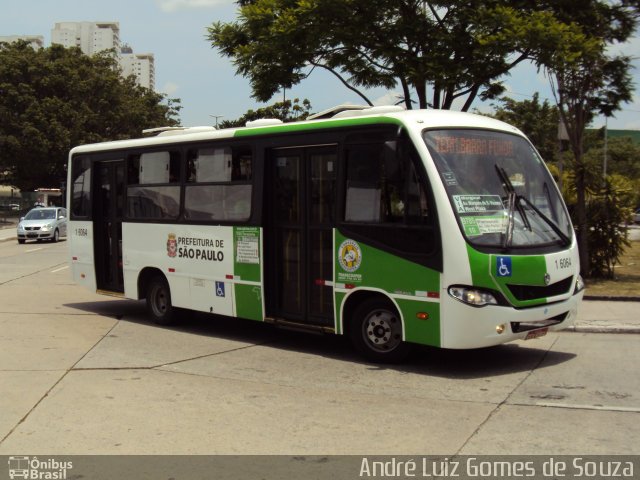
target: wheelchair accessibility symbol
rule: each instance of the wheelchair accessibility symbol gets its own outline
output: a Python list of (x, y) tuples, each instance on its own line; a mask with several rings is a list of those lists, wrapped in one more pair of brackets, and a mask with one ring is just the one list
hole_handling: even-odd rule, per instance
[(216, 296), (219, 297), (225, 297), (225, 286), (224, 282), (215, 281)]
[(511, 257), (498, 256), (497, 259), (496, 268), (498, 277), (510, 277), (512, 274), (512, 261)]

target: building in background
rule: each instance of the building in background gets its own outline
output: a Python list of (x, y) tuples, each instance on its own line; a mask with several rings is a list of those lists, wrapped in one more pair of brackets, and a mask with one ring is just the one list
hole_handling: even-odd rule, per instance
[(0, 42), (11, 43), (22, 40), (27, 42), (31, 45), (34, 50), (44, 48), (44, 37), (39, 35), (11, 35), (9, 36), (0, 36)]
[(154, 55), (151, 53), (134, 53), (132, 49), (128, 45), (124, 45), (121, 50), (120, 61), (123, 76), (127, 76), (134, 75), (139, 85), (152, 89), (154, 89), (155, 81), (155, 70)]
[(60, 44), (67, 48), (74, 47), (80, 48), (82, 52), (89, 56), (104, 50), (115, 49), (116, 53), (120, 51), (120, 31), (118, 22), (57, 22), (51, 32), (51, 40), (52, 44)]
[(56, 22), (51, 32), (51, 44), (60, 44), (68, 48), (77, 46), (85, 54), (92, 55), (105, 50), (114, 50), (115, 54), (124, 76), (134, 75), (138, 85), (151, 89), (155, 89), (155, 70), (154, 57), (152, 53), (137, 54), (127, 45), (121, 46), (119, 22)]

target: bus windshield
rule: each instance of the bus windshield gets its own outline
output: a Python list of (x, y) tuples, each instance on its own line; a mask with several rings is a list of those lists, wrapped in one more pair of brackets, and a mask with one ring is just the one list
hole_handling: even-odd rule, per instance
[(533, 147), (522, 137), (501, 132), (466, 129), (425, 130), (423, 137), (439, 172), (464, 235), (472, 245), (505, 248), (551, 245), (567, 246), (571, 243), (572, 231), (570, 220), (553, 179)]

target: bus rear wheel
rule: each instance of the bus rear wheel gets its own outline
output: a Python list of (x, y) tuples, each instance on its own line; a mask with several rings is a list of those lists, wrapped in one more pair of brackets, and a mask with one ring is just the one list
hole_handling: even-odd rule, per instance
[(164, 276), (157, 275), (151, 278), (148, 284), (146, 292), (146, 300), (147, 310), (155, 323), (161, 325), (169, 325), (175, 322), (175, 308), (172, 306), (170, 288)]
[(379, 298), (370, 298), (362, 303), (355, 309), (349, 331), (352, 342), (357, 351), (370, 361), (378, 363), (396, 363), (405, 359), (410, 352), (411, 346), (403, 341), (402, 323), (396, 309), (389, 301)]

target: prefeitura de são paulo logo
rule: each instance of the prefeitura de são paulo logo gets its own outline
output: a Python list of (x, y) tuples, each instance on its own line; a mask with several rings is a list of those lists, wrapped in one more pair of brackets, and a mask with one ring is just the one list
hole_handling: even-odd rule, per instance
[(355, 272), (360, 267), (362, 259), (362, 252), (360, 247), (357, 242), (350, 239), (343, 241), (339, 248), (338, 257), (340, 266), (347, 272)]
[(176, 235), (172, 233), (168, 233), (167, 248), (167, 252), (168, 256), (172, 258), (177, 256), (177, 242)]

